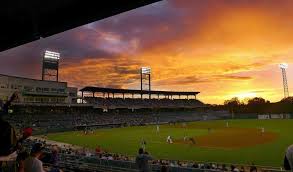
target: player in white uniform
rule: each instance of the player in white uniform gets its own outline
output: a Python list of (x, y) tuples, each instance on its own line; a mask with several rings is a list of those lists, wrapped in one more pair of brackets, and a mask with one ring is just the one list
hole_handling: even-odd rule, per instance
[(146, 146), (146, 142), (143, 138), (141, 141), (141, 147), (145, 152)]
[(173, 142), (170, 135), (169, 137), (168, 135), (166, 142), (167, 140), (167, 144), (168, 143), (172, 144)]
[(187, 140), (187, 136), (184, 136), (184, 142), (188, 141)]
[(263, 126), (261, 129), (261, 133), (264, 134), (265, 132), (265, 128)]
[(160, 128), (158, 124), (156, 127), (157, 134), (158, 133), (160, 132)]
[(228, 129), (229, 125), (229, 122), (227, 120), (226, 122), (226, 126)]

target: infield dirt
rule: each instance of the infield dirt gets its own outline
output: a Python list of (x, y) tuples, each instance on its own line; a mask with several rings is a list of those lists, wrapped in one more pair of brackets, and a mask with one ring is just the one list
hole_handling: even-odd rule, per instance
[(209, 134), (196, 137), (192, 137), (195, 141), (194, 145), (188, 138), (185, 142), (183, 139), (174, 140), (175, 143), (180, 144), (188, 144), (200, 147), (213, 148), (235, 149), (238, 148), (249, 147), (253, 146), (272, 142), (278, 138), (278, 134), (273, 132), (267, 131), (263, 132), (262, 134), (261, 129), (251, 128), (219, 128), (215, 129), (211, 129), (209, 133)]

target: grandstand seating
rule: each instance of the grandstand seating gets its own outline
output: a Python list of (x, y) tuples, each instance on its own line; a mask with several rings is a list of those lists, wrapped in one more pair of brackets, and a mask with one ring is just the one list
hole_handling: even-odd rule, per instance
[(8, 121), (18, 128), (29, 127), (34, 127), (35, 133), (44, 132), (51, 132), (71, 130), (77, 128), (81, 129), (84, 127), (91, 127), (95, 128), (121, 126), (132, 126), (152, 124), (161, 123), (178, 122), (195, 121), (203, 120), (222, 119), (229, 117), (229, 113), (226, 111), (204, 111), (192, 110), (184, 111), (180, 110), (166, 111), (161, 112), (145, 111), (141, 111), (139, 112), (130, 110), (126, 111), (113, 110), (108, 112), (96, 111), (90, 112), (92, 111), (65, 113), (61, 112), (45, 113), (29, 113), (31, 114), (24, 113), (12, 114), (5, 117)]
[(193, 108), (202, 107), (206, 106), (200, 101), (195, 99), (150, 99), (130, 98), (124, 98), (126, 99), (120, 98), (112, 98), (92, 97), (85, 97), (85, 101), (88, 103), (95, 104), (97, 108), (157, 108)]

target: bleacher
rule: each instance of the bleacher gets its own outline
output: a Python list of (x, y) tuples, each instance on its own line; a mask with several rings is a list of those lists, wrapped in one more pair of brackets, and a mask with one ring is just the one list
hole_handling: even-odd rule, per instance
[[(200, 101), (196, 99), (197, 95), (201, 92), (191, 92), (169, 91), (157, 91), (143, 90), (121, 89), (108, 88), (94, 87), (85, 87), (80, 90), (82, 94), (82, 103), (94, 104), (96, 108), (112, 109), (119, 108), (196, 108), (206, 106)], [(147, 98), (145, 97), (147, 94)]]
[(94, 104), (96, 108), (106, 108), (110, 109), (121, 108), (135, 108), (133, 109), (142, 108), (195, 108), (204, 107), (205, 105), (201, 101), (194, 99), (146, 99), (134, 98), (136, 99), (128, 98), (124, 98), (126, 99), (120, 98), (112, 98), (92, 97), (84, 97), (85, 102), (87, 103)]
[(12, 124), (17, 128), (29, 127), (33, 127), (36, 133), (52, 132), (65, 131), (76, 129), (81, 129), (85, 127), (101, 128), (106, 127), (136, 126), (143, 125), (162, 123), (179, 122), (183, 122), (205, 120), (224, 119), (230, 116), (227, 111), (210, 111), (188, 110), (183, 111), (180, 109), (178, 110), (167, 110), (160, 112), (149, 110), (141, 111), (143, 110), (137, 111), (127, 110), (121, 111), (117, 110), (113, 110), (106, 112), (101, 111), (103, 110), (90, 111), (79, 111), (66, 113), (61, 111), (62, 112), (58, 112), (38, 113), (40, 112), (32, 113), (20, 112), (11, 114), (3, 117)]

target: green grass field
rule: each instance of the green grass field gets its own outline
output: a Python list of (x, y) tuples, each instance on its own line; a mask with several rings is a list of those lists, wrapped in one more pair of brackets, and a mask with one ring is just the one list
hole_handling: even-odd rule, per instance
[[(213, 148), (199, 147), (195, 145), (187, 144), (166, 144), (166, 138), (169, 134), (175, 139), (182, 139), (185, 135), (195, 137), (200, 137), (209, 134), (207, 128), (212, 128), (216, 131), (226, 126), (226, 121), (218, 121), (205, 121), (188, 123), (186, 128), (176, 126), (164, 125), (160, 126), (160, 131), (158, 135), (156, 132), (156, 127), (154, 126), (133, 127), (95, 130), (94, 134), (85, 135), (81, 132), (70, 132), (50, 134), (48, 135), (48, 139), (76, 145), (83, 146), (94, 149), (99, 145), (104, 149), (110, 152), (135, 156), (139, 147), (142, 137), (146, 140), (147, 144), (146, 148), (149, 153), (158, 159), (187, 160), (242, 164), (249, 164), (253, 163), (257, 165), (280, 167), (283, 163), (284, 153), (287, 147), (293, 143), (293, 137), (292, 133), (293, 129), (293, 120), (229, 120), (229, 126), (233, 131), (233, 128), (257, 128), (264, 127), (267, 132), (272, 132), (278, 134), (277, 139), (267, 143), (247, 147), (226, 149), (228, 148)], [(241, 136), (247, 138), (247, 143), (252, 139), (248, 136)], [(231, 137), (226, 139), (229, 141), (237, 138)]]

